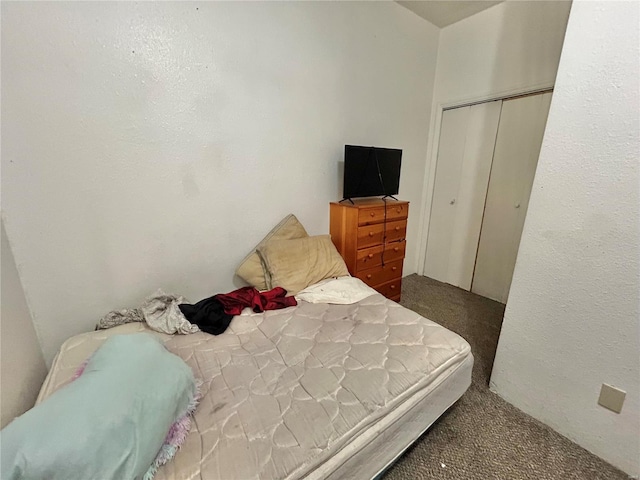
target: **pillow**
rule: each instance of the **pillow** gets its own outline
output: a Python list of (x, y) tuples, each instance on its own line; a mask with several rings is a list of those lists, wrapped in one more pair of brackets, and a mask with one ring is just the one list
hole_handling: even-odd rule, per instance
[[(174, 453), (180, 440), (184, 439), (190, 425), (188, 415), (195, 407), (197, 396), (196, 382), (190, 368), (177, 356), (167, 351), (158, 338), (146, 333), (111, 336), (89, 359), (77, 379), (54, 393), (43, 402), (16, 419), (0, 432), (1, 450), (0, 479), (13, 480), (26, 478), (67, 479), (151, 479), (159, 465)], [(166, 439), (171, 445), (162, 446)]]
[(293, 214), (287, 216), (262, 239), (254, 249), (242, 260), (235, 273), (248, 283), (259, 290), (268, 290), (268, 285), (261, 261), (256, 251), (265, 245), (270, 241), (282, 239), (294, 239), (308, 237), (308, 235), (304, 228)]
[(349, 273), (344, 261), (334, 246), (329, 235), (316, 236), (289, 240), (273, 240), (258, 249), (258, 253), (265, 267), (268, 271), (271, 284), (267, 285), (269, 289), (278, 286), (285, 288), (290, 294), (294, 294), (310, 285), (331, 277), (349, 276)]

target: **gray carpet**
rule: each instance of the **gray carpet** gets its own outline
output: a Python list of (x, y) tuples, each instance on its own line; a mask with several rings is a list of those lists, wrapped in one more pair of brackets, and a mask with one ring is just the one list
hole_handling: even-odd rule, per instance
[(416, 274), (403, 279), (401, 304), (461, 335), (470, 343), (475, 359), (471, 386), (464, 396), (441, 417), (386, 473), (384, 480), (417, 479), (533, 479), (625, 480), (629, 477), (615, 468), (506, 402), (489, 390), (488, 385), (505, 305)]

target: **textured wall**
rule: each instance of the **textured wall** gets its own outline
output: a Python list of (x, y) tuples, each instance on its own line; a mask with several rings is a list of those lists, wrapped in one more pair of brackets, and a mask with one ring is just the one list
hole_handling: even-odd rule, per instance
[(0, 321), (0, 409), (0, 428), (2, 428), (14, 418), (33, 406), (41, 385), (47, 372), (40, 346), (31, 319), (12, 253), (6, 235), (3, 222), (1, 228), (1, 270)]
[(459, 102), (466, 99), (473, 100), (487, 96), (522, 89), (528, 89), (543, 85), (553, 84), (562, 48), (565, 31), (571, 5), (571, 1), (526, 1), (504, 2), (441, 30), (434, 97), (437, 103)]
[[(492, 376), (492, 389), (510, 402), (631, 475), (640, 475), (640, 365), (639, 311), (640, 218), (639, 178), (640, 122), (638, 117), (640, 65), (639, 37), (640, 5), (636, 2), (599, 2), (575, 1), (572, 8), (555, 89)], [(618, 415), (597, 405), (601, 383), (609, 383), (628, 392), (622, 412)]]
[(286, 214), (294, 212), (313, 235), (328, 232), (328, 202), (340, 199), (341, 185), (339, 165), (345, 143), (404, 148), (400, 197), (411, 201), (406, 274), (416, 272), (418, 224), (438, 34), (438, 29), (394, 2), (50, 2), (2, 2), (2, 202), (8, 233), (47, 362), (66, 337), (92, 328), (99, 316), (112, 309), (135, 305), (156, 288), (182, 293), (194, 300), (233, 288), (233, 269), (251, 247)]

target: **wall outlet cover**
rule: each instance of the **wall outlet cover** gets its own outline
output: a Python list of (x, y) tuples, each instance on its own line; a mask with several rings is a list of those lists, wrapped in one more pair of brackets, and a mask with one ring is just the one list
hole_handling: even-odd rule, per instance
[(626, 394), (626, 392), (610, 385), (606, 384), (602, 384), (600, 395), (598, 400), (598, 404), (616, 413), (620, 413), (623, 405)]

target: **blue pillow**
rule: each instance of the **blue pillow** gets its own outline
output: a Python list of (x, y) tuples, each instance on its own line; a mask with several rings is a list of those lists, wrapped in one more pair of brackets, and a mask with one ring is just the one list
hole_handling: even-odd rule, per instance
[(16, 419), (0, 432), (0, 476), (1, 480), (35, 479), (85, 480), (90, 479), (151, 479), (158, 467), (172, 456), (190, 426), (188, 414), (194, 409), (197, 398), (197, 386), (191, 369), (177, 356), (167, 351), (158, 338), (146, 333), (111, 336), (91, 357), (79, 378), (56, 392), (45, 401)]

